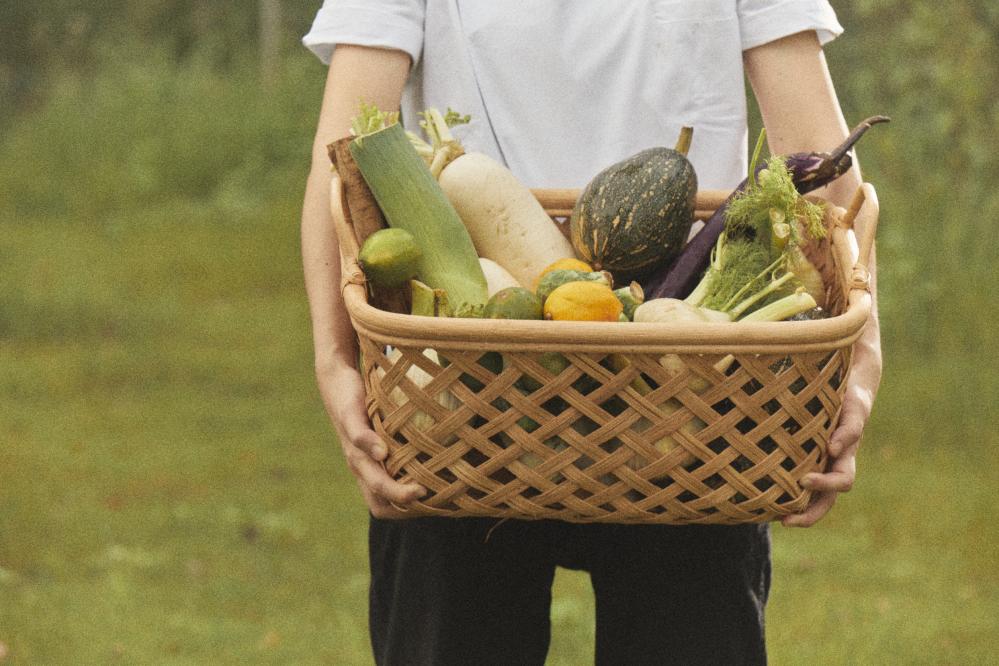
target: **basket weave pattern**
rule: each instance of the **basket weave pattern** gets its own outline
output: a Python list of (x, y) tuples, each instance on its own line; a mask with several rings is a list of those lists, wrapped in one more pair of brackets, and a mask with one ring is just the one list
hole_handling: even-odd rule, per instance
[[(808, 249), (826, 281), (832, 314), (854, 311), (848, 330), (820, 328), (833, 321), (777, 324), (790, 329), (758, 328), (774, 325), (708, 324), (713, 330), (756, 331), (755, 337), (718, 341), (717, 331), (702, 338), (652, 334), (649, 342), (631, 343), (627, 337), (652, 325), (627, 323), (529, 322), (442, 320), (381, 313), (366, 305), (362, 288), (345, 289), (345, 300), (358, 332), (370, 418), (390, 450), (385, 467), (393, 477), (421, 483), (430, 493), (406, 509), (414, 515), (483, 516), (615, 523), (741, 523), (766, 521), (805, 509), (811, 495), (798, 484), (803, 475), (824, 468), (828, 442), (837, 420), (851, 358), (850, 348), (866, 318), (860, 299), (848, 298), (850, 271), (856, 258), (852, 232), (839, 228), (830, 241)], [(565, 201), (543, 202), (552, 216), (566, 213), (567, 195)], [(844, 211), (829, 207), (826, 220), (832, 229), (840, 223)], [(767, 340), (767, 331), (792, 330), (792, 340)], [(555, 353), (565, 359), (555, 375), (546, 359)], [(347, 277), (354, 268), (350, 247), (342, 249)], [(414, 382), (411, 366), (416, 366), (433, 380)], [(505, 325), (525, 327), (519, 334), (504, 334)], [(440, 362), (424, 353), (434, 349)]]

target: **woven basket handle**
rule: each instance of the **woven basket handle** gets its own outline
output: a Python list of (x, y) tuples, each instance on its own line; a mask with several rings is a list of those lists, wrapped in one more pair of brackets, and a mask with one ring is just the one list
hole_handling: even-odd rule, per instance
[(879, 205), (875, 188), (869, 183), (863, 183), (858, 188), (849, 207), (840, 221), (840, 225), (847, 229), (855, 230), (858, 218), (860, 222), (858, 245), (858, 258), (852, 270), (850, 281), (850, 289), (857, 289), (869, 292), (871, 279), (868, 267), (871, 253), (874, 243), (879, 217)]
[(365, 285), (365, 278), (357, 262), (359, 246), (351, 225), (350, 215), (340, 177), (334, 172), (331, 178), (330, 195), (330, 205), (332, 221), (339, 244), (341, 263), (341, 292), (349, 285)]

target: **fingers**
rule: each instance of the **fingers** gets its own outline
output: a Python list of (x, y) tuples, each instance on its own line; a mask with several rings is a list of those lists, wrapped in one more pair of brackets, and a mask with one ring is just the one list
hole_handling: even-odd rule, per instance
[(852, 489), (856, 474), (856, 458), (852, 454), (834, 461), (827, 473), (813, 473), (807, 474), (801, 479), (800, 484), (803, 488), (819, 492), (833, 492), (837, 493), (848, 492)]
[(373, 430), (365, 408), (365, 393), (362, 379), (357, 371), (350, 367), (334, 373), (319, 374), (320, 389), (328, 411), (340, 436), (340, 441), (348, 466), (358, 481), (368, 507), (376, 517), (402, 517), (406, 514), (392, 507), (392, 503), (403, 505), (410, 503), (426, 495), (426, 489), (415, 483), (400, 483), (391, 478), (380, 463), (387, 457), (388, 451), (380, 436)]
[(802, 513), (786, 516), (782, 520), (782, 525), (790, 527), (810, 527), (820, 520), (833, 506), (839, 493), (849, 492), (853, 486), (856, 474), (856, 456), (849, 453), (844, 456), (834, 460), (828, 472), (820, 474), (816, 473), (807, 474), (800, 480), (800, 485), (805, 488), (816, 492), (809, 506)]
[(398, 508), (384, 499), (366, 490), (363, 484), (359, 484), (366, 503), (372, 515), (377, 518), (382, 519), (400, 519), (409, 517), (409, 513)]
[(359, 449), (374, 461), (383, 461), (387, 456), (387, 449), (380, 436), (371, 428), (366, 415), (359, 419), (356, 414), (344, 418), (341, 424), (343, 434), (342, 439), (347, 440), (340, 443), (345, 447), (352, 446)]
[(807, 475), (802, 479), (800, 483), (804, 488), (820, 492), (833, 492), (840, 493), (849, 492), (852, 488), (854, 481), (854, 474), (843, 472), (831, 472), (824, 474), (819, 474)]
[(400, 483), (391, 478), (382, 466), (360, 451), (356, 449), (353, 453), (348, 455), (348, 464), (364, 490), (379, 499), (386, 503), (407, 504), (417, 500), (426, 495), (426, 489), (417, 483)]
[(839, 422), (830, 440), (828, 450), (831, 457), (836, 458), (849, 448), (858, 445), (863, 433), (870, 411), (854, 393), (850, 392), (845, 395)]
[(849, 492), (853, 486), (856, 474), (856, 451), (871, 413), (873, 400), (879, 384), (881, 368), (880, 353), (868, 354), (862, 349), (855, 359), (855, 366), (850, 375), (849, 384), (845, 393), (838, 424), (830, 439), (828, 450), (832, 463), (827, 473), (813, 473), (805, 475), (800, 482), (802, 487), (815, 492), (810, 504), (802, 513), (782, 517), (782, 524), (791, 527), (809, 527), (819, 521), (833, 506), (839, 493)]
[(844, 398), (838, 424), (830, 439), (829, 450), (831, 457), (836, 458), (849, 448), (858, 445), (871, 412), (872, 398), (870, 392), (860, 389), (847, 390)]
[(813, 525), (826, 515), (835, 503), (838, 493), (832, 492), (818, 494), (809, 506), (804, 512), (783, 517), (781, 521), (783, 526), (790, 527), (809, 527)]

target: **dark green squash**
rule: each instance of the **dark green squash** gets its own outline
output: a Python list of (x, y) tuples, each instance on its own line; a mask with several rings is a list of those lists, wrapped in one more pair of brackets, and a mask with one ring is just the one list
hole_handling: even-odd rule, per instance
[(570, 220), (571, 241), (580, 258), (598, 270), (608, 270), (619, 280), (638, 276), (671, 262), (682, 250), (692, 226), (697, 188), (696, 173), (685, 155), (690, 139), (691, 128), (684, 128), (676, 149), (660, 147), (645, 150), (603, 170), (587, 185), (576, 204)]

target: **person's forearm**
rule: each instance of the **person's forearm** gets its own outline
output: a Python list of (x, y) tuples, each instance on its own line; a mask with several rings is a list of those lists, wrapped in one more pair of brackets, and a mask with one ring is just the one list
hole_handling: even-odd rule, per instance
[[(840, 144), (848, 132), (818, 39), (814, 32), (796, 34), (744, 52), (746, 71), (758, 100), (773, 152), (783, 154), (804, 151), (824, 151)], [(873, 315), (853, 348), (853, 362), (844, 386), (844, 393), (837, 423), (827, 442), (829, 458), (825, 468), (805, 475), (799, 483), (814, 493), (808, 507), (800, 513), (783, 517), (782, 522), (785, 526), (808, 527), (822, 519), (834, 504), (838, 495), (852, 489), (856, 476), (856, 453), (871, 411), (880, 380), (882, 364), (876, 302), (873, 298)], [(853, 169), (817, 194), (840, 206), (848, 206), (861, 183), (860, 169), (855, 160)], [(868, 267), (872, 275), (871, 294), (876, 297), (874, 255), (872, 251)]]
[(356, 340), (343, 304), (340, 288), (340, 257), (329, 208), (331, 165), (325, 146), (349, 134), (351, 118), (355, 115), (361, 99), (385, 109), (398, 109), (410, 62), (408, 55), (399, 51), (342, 45), (336, 49), (331, 62), (312, 154), (312, 165), (306, 186), (301, 225), (303, 269), (311, 316), (317, 369), (326, 370), (345, 365), (351, 367), (356, 366)]
[[(744, 55), (746, 70), (761, 110), (772, 152), (782, 154), (830, 149), (840, 143), (850, 132), (841, 110), (822, 50), (815, 33), (807, 31), (746, 51)], [(876, 263), (873, 250), (868, 267), (871, 275), (872, 317), (858, 344), (857, 352), (876, 360), (880, 370), (880, 341), (876, 294)], [(856, 159), (850, 171), (816, 194), (842, 207), (848, 206), (862, 181), (859, 165)]]
[(305, 284), (310, 306), (316, 368), (329, 369), (339, 364), (356, 365), (356, 341), (344, 307), (340, 290), (340, 265), (339, 250), (331, 225), (329, 209), (330, 173), (327, 167), (326, 174), (314, 168), (307, 182), (303, 209), (301, 231), (302, 254)]

